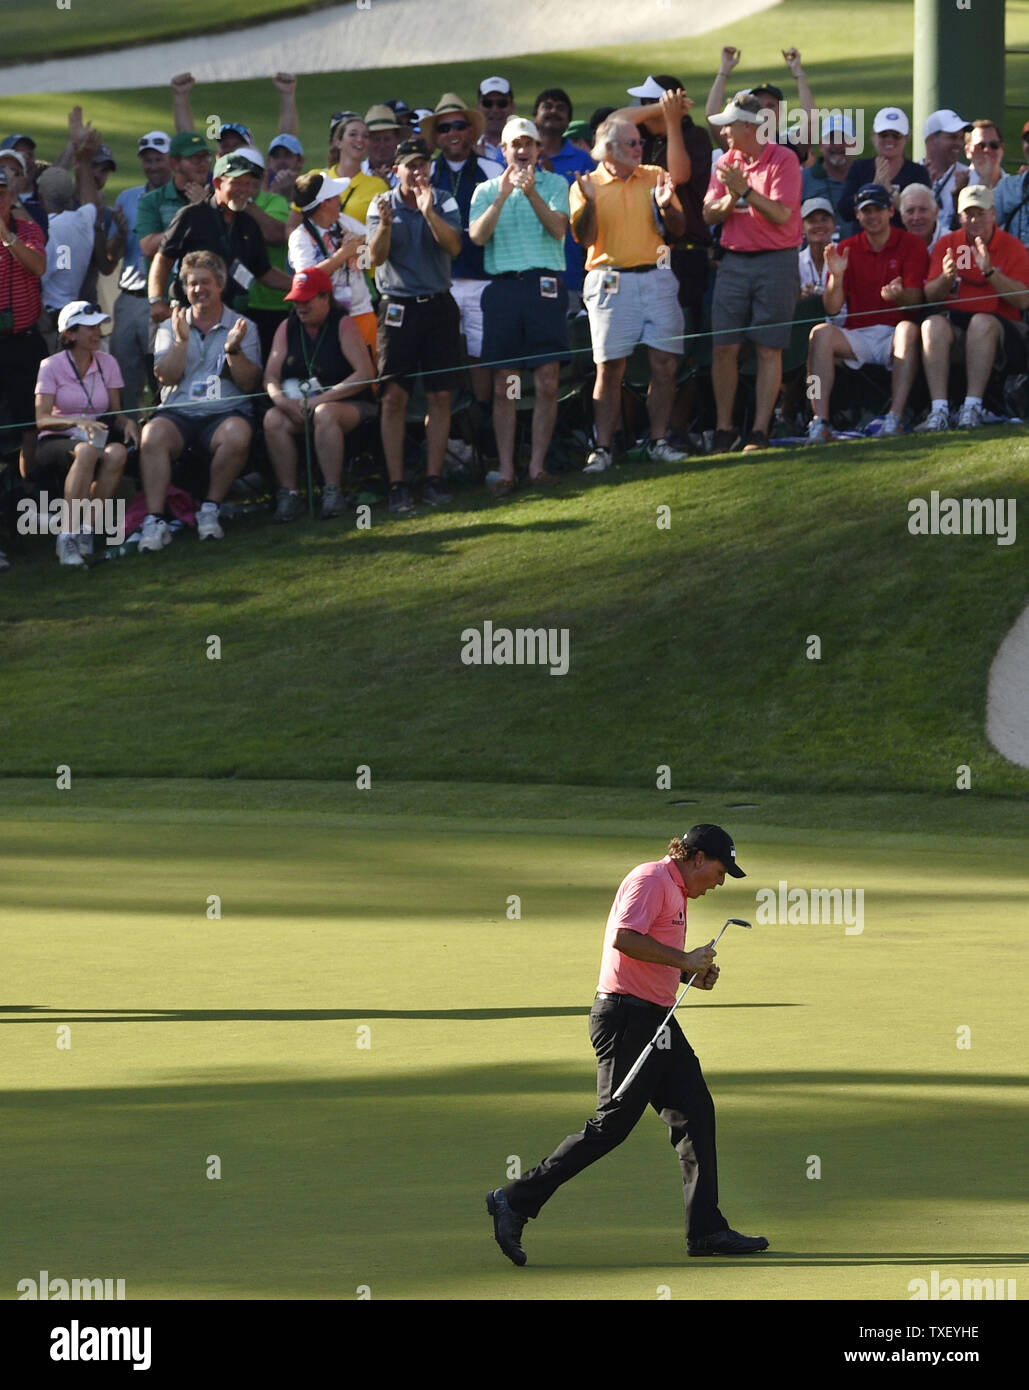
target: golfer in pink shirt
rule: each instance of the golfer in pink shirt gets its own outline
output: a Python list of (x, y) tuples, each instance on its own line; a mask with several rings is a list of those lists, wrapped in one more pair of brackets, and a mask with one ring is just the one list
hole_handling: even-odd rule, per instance
[(719, 976), (712, 943), (685, 952), (687, 901), (722, 885), (726, 877), (742, 878), (731, 837), (719, 825), (701, 824), (671, 842), (665, 858), (636, 866), (621, 883), (607, 921), (597, 996), (590, 1014), (590, 1037), (598, 1060), (597, 1111), (580, 1132), (569, 1136), (531, 1172), (486, 1196), (496, 1239), (503, 1253), (518, 1266), (527, 1263), (520, 1235), (527, 1219), (536, 1217), (546, 1201), (563, 1184), (624, 1141), (650, 1104), (666, 1123), (681, 1166), (688, 1254), (696, 1255), (759, 1253), (769, 1241), (732, 1231), (718, 1207), (714, 1106), (697, 1058), (673, 1016), (666, 1025), (666, 1044), (659, 1042), (620, 1101), (612, 1096), (655, 1034), (675, 998), (680, 979), (698, 972), (694, 988), (712, 990)]

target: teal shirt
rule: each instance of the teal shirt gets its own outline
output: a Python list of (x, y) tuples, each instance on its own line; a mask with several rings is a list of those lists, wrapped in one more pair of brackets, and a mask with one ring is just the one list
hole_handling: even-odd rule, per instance
[[(565, 269), (565, 237), (555, 238), (547, 232), (524, 192), (516, 187), (502, 206), (493, 235), (485, 245), (484, 265), (488, 275), (498, 275), (510, 271), (541, 269), (563, 273)], [(550, 209), (569, 215), (569, 185), (561, 175), (537, 170), (535, 177), (536, 190)], [(469, 219), (472, 223), (486, 211), (499, 194), (501, 179), (495, 178), (477, 186), (472, 196)]]

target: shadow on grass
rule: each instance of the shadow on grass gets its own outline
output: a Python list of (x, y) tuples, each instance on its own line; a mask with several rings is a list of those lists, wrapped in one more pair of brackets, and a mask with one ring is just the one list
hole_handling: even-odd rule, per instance
[[(79, 1023), (104, 1023), (264, 1021), (269, 1022), (387, 1019), (486, 1020), (586, 1016), (592, 1007), (588, 1004), (570, 1006), (511, 1008), (394, 1010), (376, 1009), (279, 1009), (203, 1010), (169, 1009), (115, 1009), (101, 1010), (68, 1008), (63, 1010), (34, 1005), (19, 1006), (11, 1005), (0, 1006), (0, 1014), (31, 1013), (28, 1018), (0, 1018), (0, 1024), (54, 1023), (65, 1019)], [(695, 1008), (741, 1009), (801, 1007), (790, 1003), (743, 1003), (739, 1004), (697, 1004)]]
[[(258, 1066), (190, 1067), (187, 1052), (170, 1053), (164, 1077), (145, 1085), (10, 1089), (0, 1094), (5, 1140), (5, 1237), (0, 1253), (0, 1285), (45, 1268), (62, 1277), (111, 1273), (126, 1279), (129, 1297), (349, 1297), (365, 1282), (381, 1297), (440, 1289), (440, 1279), (467, 1280), (470, 1292), (497, 1258), (481, 1197), (515, 1152), (533, 1160), (590, 1113), (591, 1067), (539, 1062), (448, 1065), (441, 1054), (417, 1071), (368, 1074), (370, 1055), (348, 1048), (339, 1076), (315, 1077)], [(925, 1226), (926, 1206), (948, 1208), (947, 1222), (974, 1232), (979, 1211), (1021, 1199), (1020, 1162), (1024, 1124), (1014, 1098), (988, 1097), (979, 1086), (1022, 1079), (844, 1071), (807, 1073), (728, 1071), (715, 1086), (732, 1206), (789, 1235), (791, 1248), (760, 1257), (757, 1266), (1025, 1263), (1025, 1255), (998, 1251), (995, 1233), (987, 1250), (935, 1254), (912, 1246), (934, 1239)], [(550, 1273), (647, 1268), (681, 1256), (681, 1183), (662, 1125), (649, 1114), (622, 1148), (580, 1176), (561, 1199), (559, 1224), (590, 1222), (617, 1210), (618, 1230), (596, 1230), (596, 1259), (588, 1265), (555, 1263), (552, 1255), (571, 1237), (552, 1230)], [(901, 1119), (890, 1096), (889, 1134), (874, 1090), (827, 1112), (818, 1093), (796, 1093), (806, 1108), (783, 1112), (782, 1088), (801, 1082), (821, 1086), (907, 1086)], [(772, 1223), (767, 1215), (814, 1132), (833, 1167), (817, 1195), (806, 1190)], [(960, 1146), (939, 1142), (954, 1124), (954, 1103), (925, 1089), (940, 1082), (962, 1086)], [(802, 1249), (810, 1232), (834, 1244), (828, 1254)], [(895, 1249), (883, 1237), (885, 1196)], [(689, 1261), (691, 1269), (717, 1269), (723, 1261)], [(866, 1195), (869, 1225), (853, 1203)], [(222, 1165), (217, 1181), (208, 1176), (215, 1154)], [(867, 1234), (869, 1250), (853, 1248)]]

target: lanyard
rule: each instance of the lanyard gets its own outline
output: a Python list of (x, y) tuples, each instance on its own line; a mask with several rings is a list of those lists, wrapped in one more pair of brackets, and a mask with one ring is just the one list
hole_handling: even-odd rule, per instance
[(309, 355), (308, 348), (308, 335), (303, 325), (300, 326), (300, 339), (307, 375), (309, 379), (313, 374), (321, 344), (331, 319), (327, 318), (323, 324), (315, 341), (314, 347)]
[[(95, 380), (92, 388), (87, 388), (86, 384), (69, 349), (65, 353), (77, 379), (86, 401), (85, 414), (96, 414), (93, 408), (93, 397), (96, 385)], [(94, 356), (93, 360), (97, 368), (97, 372), (102, 382), (103, 379), (98, 360)]]
[(956, 160), (947, 172), (936, 181), (933, 185), (933, 195), (939, 205), (942, 193), (953, 176), (954, 176), (957, 165)]

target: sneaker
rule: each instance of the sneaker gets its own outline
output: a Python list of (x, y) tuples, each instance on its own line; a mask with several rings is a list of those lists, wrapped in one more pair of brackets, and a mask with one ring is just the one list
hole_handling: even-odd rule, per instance
[(342, 514), (344, 507), (344, 501), (339, 486), (326, 484), (323, 488), (320, 519), (325, 520), (336, 518)]
[(983, 410), (980, 404), (964, 403), (960, 410), (957, 428), (962, 429), (971, 429), (980, 427), (985, 423)]
[(815, 415), (809, 423), (807, 431), (807, 442), (812, 444), (829, 442), (833, 437), (828, 422)]
[(609, 448), (598, 446), (591, 451), (582, 472), (588, 474), (598, 474), (609, 469), (613, 466), (613, 458)]
[(493, 1219), (495, 1239), (503, 1253), (518, 1266), (524, 1266), (528, 1260), (521, 1243), (521, 1234), (527, 1219), (512, 1210), (502, 1189), (497, 1189), (488, 1193), (486, 1199), (487, 1210)]
[(391, 514), (408, 517), (415, 515), (415, 509), (411, 499), (410, 492), (407, 486), (402, 483), (395, 486), (391, 486), (388, 504), (388, 510)]
[(647, 447), (647, 457), (650, 462), (672, 464), (685, 461), (686, 455), (668, 442), (667, 438), (652, 440)]
[(158, 551), (171, 543), (172, 537), (169, 527), (163, 519), (148, 515), (144, 522), (137, 548), (139, 552)]
[(489, 483), (490, 494), (496, 500), (503, 500), (514, 495), (517, 489), (517, 483), (512, 479), (506, 479), (498, 474)]
[(198, 539), (202, 541), (208, 539), (221, 540), (224, 536), (224, 532), (219, 523), (219, 517), (218, 504), (205, 502), (196, 515)]
[(749, 434), (746, 442), (743, 448), (743, 452), (751, 452), (763, 450), (769, 447), (768, 437), (765, 431), (753, 430)]
[(931, 411), (927, 418), (915, 428), (915, 432), (943, 432), (949, 430), (950, 426), (949, 410), (938, 408)]
[(879, 437), (898, 437), (903, 433), (900, 419), (891, 412), (888, 412), (884, 418), (879, 433)]
[(70, 566), (83, 566), (84, 562), (77, 545), (78, 537), (74, 535), (60, 534), (56, 544), (56, 552), (60, 564)]
[(277, 523), (288, 523), (296, 519), (302, 514), (303, 504), (299, 494), (284, 488), (279, 488), (277, 495), (277, 505), (273, 520)]
[(713, 436), (710, 453), (715, 454), (728, 453), (736, 450), (740, 444), (740, 438), (735, 430), (728, 430), (716, 429)]
[(426, 478), (422, 488), (421, 497), (424, 504), (432, 506), (442, 505), (452, 501), (452, 496), (443, 489), (438, 477), (432, 476)]
[(76, 538), (77, 547), (80, 555), (85, 559), (93, 557), (94, 551), (94, 532), (90, 531), (79, 533)]
[(688, 1256), (702, 1256), (719, 1254), (728, 1255), (736, 1255), (758, 1253), (767, 1249), (769, 1242), (765, 1237), (749, 1237), (730, 1229), (726, 1229), (708, 1236), (694, 1240), (688, 1240), (687, 1246)]

